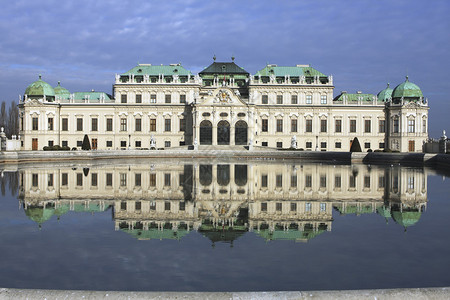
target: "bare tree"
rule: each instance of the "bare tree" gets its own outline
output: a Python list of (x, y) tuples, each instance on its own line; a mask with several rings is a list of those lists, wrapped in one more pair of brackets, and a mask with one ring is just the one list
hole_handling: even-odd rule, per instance
[(5, 127), (7, 120), (7, 116), (6, 105), (5, 101), (2, 101), (0, 108), (0, 127)]
[(8, 113), (8, 120), (6, 123), (6, 131), (5, 133), (10, 139), (12, 135), (18, 135), (19, 123), (19, 115), (18, 117), (19, 112), (16, 104), (15, 101), (12, 101), (9, 108)]

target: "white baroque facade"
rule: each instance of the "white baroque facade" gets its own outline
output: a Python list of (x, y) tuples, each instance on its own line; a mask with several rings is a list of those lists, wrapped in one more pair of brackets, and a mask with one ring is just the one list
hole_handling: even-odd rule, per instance
[(71, 93), (59, 85), (54, 88), (40, 79), (29, 85), (20, 104), (20, 133), (22, 150), (42, 150), (44, 146), (56, 145), (81, 148), (83, 139), (87, 136), (93, 149), (144, 149), (211, 145), (228, 147), (237, 146), (284, 148), (329, 151), (349, 151), (352, 142), (357, 137), (363, 151), (388, 149), (404, 152), (421, 152), (423, 143), (428, 139), (428, 103), (418, 86), (406, 80), (394, 89), (388, 87), (375, 95), (358, 92), (354, 94), (343, 92), (335, 98), (332, 76), (328, 76), (307, 65), (284, 67), (269, 65), (252, 75), (232, 62), (214, 62), (196, 76), (179, 64), (164, 66), (141, 64), (122, 74), (116, 75), (112, 95), (96, 91)]

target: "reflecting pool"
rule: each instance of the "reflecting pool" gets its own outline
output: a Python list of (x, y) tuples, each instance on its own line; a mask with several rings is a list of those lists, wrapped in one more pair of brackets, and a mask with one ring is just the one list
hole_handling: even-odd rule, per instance
[(106, 161), (94, 163), (64, 162), (56, 164), (34, 164), (2, 166), (0, 212), (0, 287), (19, 288), (172, 291), (254, 291), (355, 289), (450, 286), (450, 187), (448, 179), (433, 169), (401, 166), (339, 165), (243, 161), (165, 161), (144, 160)]

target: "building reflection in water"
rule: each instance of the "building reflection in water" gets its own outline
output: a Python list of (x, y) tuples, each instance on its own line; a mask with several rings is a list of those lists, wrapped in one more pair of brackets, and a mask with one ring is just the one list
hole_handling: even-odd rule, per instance
[(341, 214), (355, 214), (376, 213), (387, 219), (391, 218), (406, 229), (418, 221), (427, 204), (427, 178), (426, 169), (393, 167), (386, 168), (363, 165), (351, 165), (339, 166), (315, 164), (296, 165), (280, 164), (197, 163), (192, 165), (170, 164), (145, 164), (102, 166), (88, 168), (66, 167), (30, 168), (19, 171), (19, 198), (27, 216), (40, 225), (55, 215), (59, 218), (69, 211), (101, 212), (111, 208), (116, 229), (126, 232), (139, 239), (180, 239), (193, 230), (201, 233), (213, 242), (232, 242), (249, 230), (267, 240), (284, 240), (307, 241), (325, 231), (332, 231), (333, 208)]

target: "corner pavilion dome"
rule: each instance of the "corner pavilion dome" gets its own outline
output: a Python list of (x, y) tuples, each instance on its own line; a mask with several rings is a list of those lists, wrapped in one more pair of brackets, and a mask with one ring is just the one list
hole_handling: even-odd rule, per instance
[(389, 83), (388, 83), (386, 88), (381, 91), (377, 94), (377, 100), (380, 101), (386, 102), (387, 101), (392, 97), (393, 90), (394, 89), (390, 88)]
[(47, 97), (54, 98), (55, 96), (55, 92), (52, 86), (46, 82), (41, 79), (41, 75), (39, 75), (39, 80), (36, 81), (32, 83), (26, 88), (25, 93), (29, 98), (40, 98)]
[(405, 101), (415, 101), (420, 100), (424, 97), (423, 96), (421, 89), (415, 84), (411, 82), (409, 82), (408, 76), (406, 76), (406, 80), (395, 88), (392, 93), (392, 98), (394, 103), (399, 103), (401, 100), (402, 97)]

